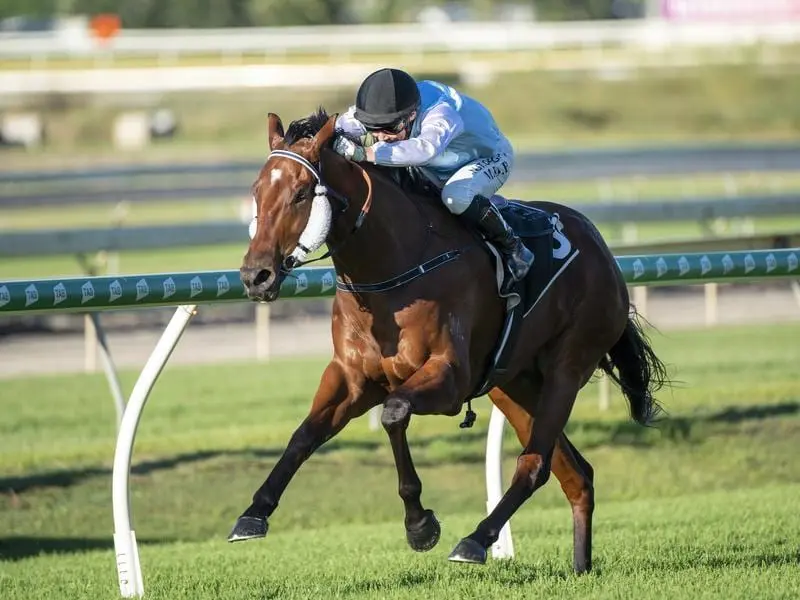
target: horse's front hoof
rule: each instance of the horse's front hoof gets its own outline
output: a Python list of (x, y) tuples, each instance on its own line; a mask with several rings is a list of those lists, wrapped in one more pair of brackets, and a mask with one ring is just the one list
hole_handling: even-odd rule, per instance
[(411, 548), (418, 552), (423, 552), (428, 551), (435, 547), (440, 538), (441, 530), (440, 525), (432, 510), (426, 510), (423, 519), (417, 524), (406, 530), (408, 543)]
[(487, 557), (487, 551), (476, 541), (470, 538), (464, 538), (458, 543), (447, 559), (453, 562), (458, 562), (476, 564), (485, 564)]
[(268, 529), (268, 524), (266, 519), (260, 517), (244, 516), (240, 516), (227, 539), (231, 542), (243, 541), (251, 539), (262, 538), (266, 536)]

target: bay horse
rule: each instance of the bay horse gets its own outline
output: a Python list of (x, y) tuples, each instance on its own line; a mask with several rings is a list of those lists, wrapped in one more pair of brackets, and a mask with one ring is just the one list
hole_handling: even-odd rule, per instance
[[(323, 372), (309, 412), (289, 440), (286, 449), (228, 535), (231, 542), (266, 536), (268, 521), (292, 477), (315, 450), (372, 407), (383, 405), (381, 421), (391, 443), (404, 510), (407, 543), (416, 551), (430, 551), (440, 539), (440, 526), (433, 512), (421, 503), (422, 486), (410, 453), (406, 432), (412, 415), (457, 415), (480, 387), (502, 329), (507, 305), (497, 286), (495, 263), (482, 241), (437, 200), (404, 190), (384, 167), (347, 160), (331, 150), (336, 120), (322, 109), (290, 124), (285, 135), (280, 117), (269, 112), (267, 137), (270, 152), (252, 188), (258, 217), (239, 275), (251, 300), (272, 302), (278, 298), (282, 282), (307, 255), (308, 231), (313, 228), (317, 246), (327, 243), (337, 275), (337, 288), (331, 309), (333, 356)], [(666, 381), (666, 372), (630, 308), (627, 286), (615, 260), (596, 227), (584, 216), (566, 206), (547, 202), (525, 203), (547, 211), (558, 211), (563, 226), (580, 255), (554, 280), (528, 315), (517, 326), (517, 339), (502, 375), (492, 383), (487, 395), (511, 423), (522, 446), (510, 486), (497, 506), (450, 552), (449, 561), (483, 564), (503, 525), (554, 472), (572, 508), (574, 537), (573, 566), (577, 574), (591, 570), (592, 517), (594, 506), (593, 468), (563, 433), (577, 395), (599, 367), (623, 390), (634, 421), (647, 426), (661, 410), (653, 395)]]

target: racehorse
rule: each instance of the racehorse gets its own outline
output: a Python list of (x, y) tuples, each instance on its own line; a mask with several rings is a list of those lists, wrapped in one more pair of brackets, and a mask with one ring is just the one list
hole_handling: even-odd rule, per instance
[(497, 506), (450, 552), (451, 561), (483, 564), (504, 523), (554, 472), (572, 508), (574, 535), (573, 566), (578, 574), (591, 570), (592, 517), (594, 506), (593, 468), (563, 433), (577, 395), (599, 367), (615, 381), (629, 402), (632, 419), (648, 426), (661, 410), (653, 394), (667, 382), (665, 367), (655, 354), (630, 305), (627, 288), (616, 261), (593, 223), (570, 207), (547, 202), (519, 202), (516, 207), (558, 217), (576, 258), (563, 266), (522, 319), (514, 322), (514, 345), (508, 350), (503, 369), (491, 369), (509, 312), (508, 298), (498, 286), (498, 262), (481, 238), (446, 210), (440, 200), (404, 188), (388, 168), (346, 160), (331, 149), (336, 120), (321, 108), (311, 116), (292, 122), (285, 133), (279, 116), (268, 114), (269, 154), (252, 189), (258, 217), (239, 275), (253, 301), (276, 301), (284, 280), (306, 255), (309, 236), (326, 241), (338, 277), (332, 308), (333, 355), (323, 373), (308, 414), (290, 438), (286, 449), (231, 530), (229, 542), (266, 536), (269, 519), (292, 477), (315, 450), (372, 407), (383, 405), (381, 421), (391, 443), (404, 508), (407, 543), (416, 551), (429, 551), (439, 540), (440, 526), (433, 512), (421, 504), (422, 485), (414, 466), (406, 435), (411, 415), (459, 415), (465, 402), (485, 392), (511, 423), (523, 447), (510, 486)]

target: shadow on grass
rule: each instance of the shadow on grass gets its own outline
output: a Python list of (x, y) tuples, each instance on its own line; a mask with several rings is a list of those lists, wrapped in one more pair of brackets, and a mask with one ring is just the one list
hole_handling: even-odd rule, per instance
[[(720, 425), (730, 425), (800, 414), (800, 401), (789, 401), (770, 405), (730, 408), (706, 415), (683, 417), (666, 417), (654, 428), (645, 428), (631, 421), (573, 421), (568, 424), (567, 432), (578, 448), (585, 449), (608, 445), (650, 446), (666, 441), (680, 442), (690, 440), (696, 441), (711, 433)], [(485, 429), (473, 429), (468, 431), (460, 430), (453, 433), (411, 438), (410, 444), (416, 467), (433, 467), (443, 464), (476, 464), (485, 461)], [(0, 478), (0, 495), (12, 496), (38, 488), (69, 487), (95, 477), (109, 477), (112, 469), (101, 467), (86, 467), (75, 469), (66, 469), (19, 476)], [(285, 447), (268, 448), (247, 448), (239, 450), (214, 450), (185, 453), (163, 458), (138, 462), (132, 467), (131, 474), (141, 476), (194, 463), (200, 463), (222, 457), (276, 460), (283, 454)], [(360, 452), (359, 464), (393, 467), (393, 461), (389, 452), (384, 456), (377, 455), (378, 449), (388, 449), (388, 442), (382, 432), (376, 432), (373, 440), (331, 440), (315, 452), (315, 457), (342, 452)], [(518, 447), (508, 441), (505, 451), (515, 453)]]
[[(111, 537), (105, 538), (72, 538), (68, 537), (58, 538), (15, 536), (0, 538), (0, 561), (16, 561), (37, 556), (79, 553), (100, 550), (114, 551), (113, 541)], [(175, 540), (166, 540), (145, 539), (136, 541), (141, 545), (167, 543), (171, 543)]]
[(717, 429), (721, 425), (736, 425), (744, 423), (800, 414), (800, 401), (787, 401), (781, 403), (759, 406), (733, 407), (705, 415), (684, 416), (666, 416), (654, 427), (643, 427), (632, 421), (571, 421), (566, 428), (567, 433), (579, 448), (587, 449), (608, 445), (650, 446), (665, 441), (677, 442), (691, 440), (699, 441)]
[[(85, 467), (77, 469), (64, 469), (19, 476), (0, 478), (0, 496), (19, 494), (36, 488), (53, 487), (69, 487), (94, 477), (111, 477), (112, 469), (104, 467)], [(277, 460), (284, 452), (284, 447), (274, 448), (248, 448), (237, 450), (213, 450), (185, 453), (163, 458), (138, 462), (131, 466), (131, 475), (147, 475), (158, 471), (169, 470), (184, 465), (203, 462), (222, 457), (234, 458), (238, 457)], [(315, 452), (313, 456), (323, 456), (339, 452), (351, 451), (367, 453), (373, 453), (380, 448), (389, 448), (388, 440), (382, 432), (377, 432), (374, 440), (331, 440)], [(433, 444), (469, 445), (486, 437), (483, 431), (459, 432), (453, 434), (439, 435), (416, 439), (412, 443), (412, 448), (423, 449)], [(374, 459), (361, 462), (365, 463), (393, 465), (393, 461), (390, 457), (384, 461)], [(424, 466), (426, 461), (419, 460), (419, 465)]]

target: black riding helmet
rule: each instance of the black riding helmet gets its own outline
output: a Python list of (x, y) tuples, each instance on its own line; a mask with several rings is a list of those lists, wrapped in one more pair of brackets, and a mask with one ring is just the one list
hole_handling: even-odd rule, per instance
[(418, 108), (420, 101), (420, 96), (416, 82), (412, 76), (401, 70), (389, 68), (384, 68), (370, 74), (362, 83), (357, 91), (355, 117), (369, 129), (392, 128), (409, 117), (412, 112)]

